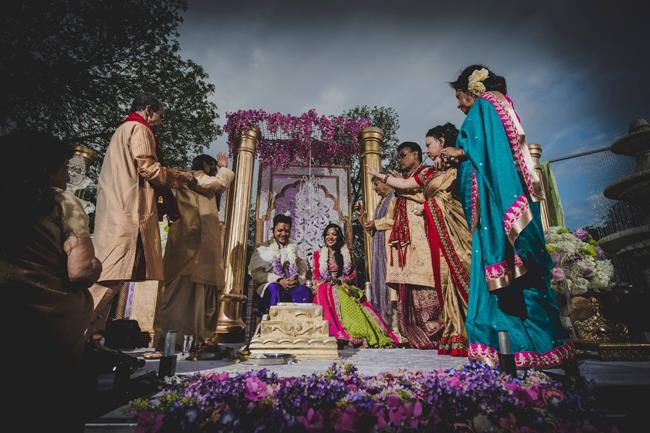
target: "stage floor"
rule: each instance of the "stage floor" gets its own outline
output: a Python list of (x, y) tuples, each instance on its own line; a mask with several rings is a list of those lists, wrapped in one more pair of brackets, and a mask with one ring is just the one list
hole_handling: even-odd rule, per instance
[[(434, 351), (423, 351), (412, 349), (345, 349), (340, 351), (340, 361), (347, 362), (355, 365), (361, 374), (372, 375), (387, 371), (402, 369), (432, 370), (458, 367), (467, 362), (467, 358), (457, 358), (439, 355)], [(650, 385), (650, 362), (645, 361), (633, 362), (606, 362), (590, 359), (579, 361), (581, 375), (586, 379), (593, 381), (597, 387), (607, 389), (611, 387), (632, 388), (647, 390)], [(306, 360), (287, 365), (271, 366), (257, 366), (223, 360), (203, 361), (188, 361), (179, 355), (176, 370), (177, 374), (192, 374), (196, 372), (229, 372), (233, 373), (264, 368), (283, 376), (298, 376), (326, 370), (336, 360)], [(134, 421), (123, 413), (123, 408), (119, 408), (89, 423), (86, 428), (87, 433), (117, 433), (132, 431)], [(158, 361), (149, 359), (144, 367), (138, 370), (133, 376), (138, 376), (158, 369)], [(563, 373), (560, 369), (557, 373)]]
[[(223, 360), (205, 361), (186, 361), (180, 354), (176, 370), (177, 374), (190, 374), (201, 371), (230, 372), (239, 372), (264, 368), (274, 372), (281, 376), (297, 376), (324, 371), (334, 362), (347, 362), (356, 366), (361, 374), (370, 375), (375, 375), (382, 372), (400, 369), (433, 370), (459, 367), (468, 362), (467, 358), (460, 358), (440, 355), (434, 350), (396, 349), (344, 349), (339, 352), (339, 360), (304, 360), (286, 365), (257, 366)], [(650, 361), (606, 362), (593, 359), (587, 359), (579, 362), (581, 375), (599, 385), (643, 385), (650, 386)], [(151, 359), (138, 373), (146, 371), (158, 371), (158, 361)]]

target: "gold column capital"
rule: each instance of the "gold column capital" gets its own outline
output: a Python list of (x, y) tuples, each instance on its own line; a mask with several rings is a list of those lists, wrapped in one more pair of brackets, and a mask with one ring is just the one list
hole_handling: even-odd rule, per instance
[(257, 144), (259, 140), (262, 136), (260, 128), (255, 127), (247, 130), (239, 136), (237, 152), (247, 152), (255, 154)]
[(536, 164), (537, 166), (538, 164), (542, 154), (542, 149), (541, 145), (537, 144), (529, 143), (527, 146), (531, 155), (531, 156)]
[(96, 155), (96, 151), (86, 146), (80, 144), (76, 144), (73, 149), (74, 153), (82, 157), (86, 163), (87, 168), (91, 164), (93, 160)]
[[(531, 143), (527, 143), (527, 147), (528, 149), (534, 164), (535, 170), (536, 171), (543, 189), (545, 192), (545, 181), (541, 167), (540, 160), (542, 153), (542, 146), (538, 144)], [(542, 227), (545, 230), (550, 227), (550, 214), (547, 201), (545, 199), (540, 202), (541, 217)]]
[(362, 157), (369, 153), (373, 153), (380, 154), (380, 148), (383, 143), (384, 137), (384, 133), (382, 129), (375, 127), (366, 127), (361, 130), (360, 135), (361, 147), (362, 153)]

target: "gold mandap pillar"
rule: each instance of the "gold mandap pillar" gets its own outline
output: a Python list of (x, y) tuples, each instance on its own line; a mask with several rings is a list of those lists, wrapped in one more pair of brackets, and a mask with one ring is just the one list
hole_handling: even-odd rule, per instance
[(249, 213), (253, 180), (253, 174), (257, 143), (261, 136), (260, 129), (254, 128), (243, 133), (239, 140), (238, 147), (235, 152), (233, 166), (235, 177), (233, 184), (228, 193), (225, 223), (226, 230), (224, 242), (225, 276), (225, 285), (223, 293), (219, 299), (216, 333), (224, 335), (224, 340), (235, 341), (242, 341), (246, 324), (242, 319), (241, 314), (243, 301), (247, 298), (244, 294), (244, 285), (246, 269), (246, 248), (248, 232)]
[[(360, 167), (361, 173), (366, 221), (374, 220), (374, 212), (381, 199), (379, 195), (374, 191), (372, 181), (372, 176), (368, 174), (368, 168), (372, 167), (381, 170), (381, 157), (380, 148), (383, 143), (384, 135), (383, 131), (379, 128), (373, 127), (365, 127), (360, 134), (361, 148), (362, 154)], [(369, 233), (364, 231), (365, 249), (367, 278), (370, 282), (372, 257), (372, 239)]]
[[(546, 189), (543, 174), (541, 169), (540, 160), (542, 153), (542, 147), (538, 144), (527, 144), (530, 154), (533, 160), (534, 166), (541, 183), (542, 189), (545, 193)], [(550, 225), (549, 212), (547, 199), (540, 201), (541, 212), (542, 226), (545, 231)]]

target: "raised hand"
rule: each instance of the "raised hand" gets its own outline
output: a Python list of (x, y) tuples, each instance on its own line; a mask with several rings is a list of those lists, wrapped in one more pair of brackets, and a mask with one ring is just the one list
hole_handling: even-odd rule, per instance
[(226, 167), (228, 164), (228, 158), (229, 160), (227, 153), (221, 152), (219, 152), (216, 157), (218, 167)]
[(372, 176), (375, 177), (380, 177), (381, 173), (378, 168), (372, 167), (368, 167), (367, 169), (367, 173)]

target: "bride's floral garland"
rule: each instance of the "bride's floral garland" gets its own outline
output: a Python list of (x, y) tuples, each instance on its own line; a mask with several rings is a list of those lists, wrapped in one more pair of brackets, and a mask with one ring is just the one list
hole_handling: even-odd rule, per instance
[[(319, 269), (321, 278), (325, 279), (329, 279), (331, 275), (329, 260), (329, 250), (327, 246), (323, 246), (319, 251)], [(338, 275), (341, 277), (348, 275), (353, 272), (353, 266), (352, 259), (349, 248), (344, 244), (340, 250), (343, 260), (343, 269), (341, 273), (340, 269)]]
[(267, 262), (271, 262), (274, 275), (275, 274), (287, 278), (292, 278), (298, 275), (297, 252), (297, 245), (290, 241), (285, 248), (280, 248), (278, 242), (272, 242), (270, 246), (266, 247), (259, 247), (260, 257)]

